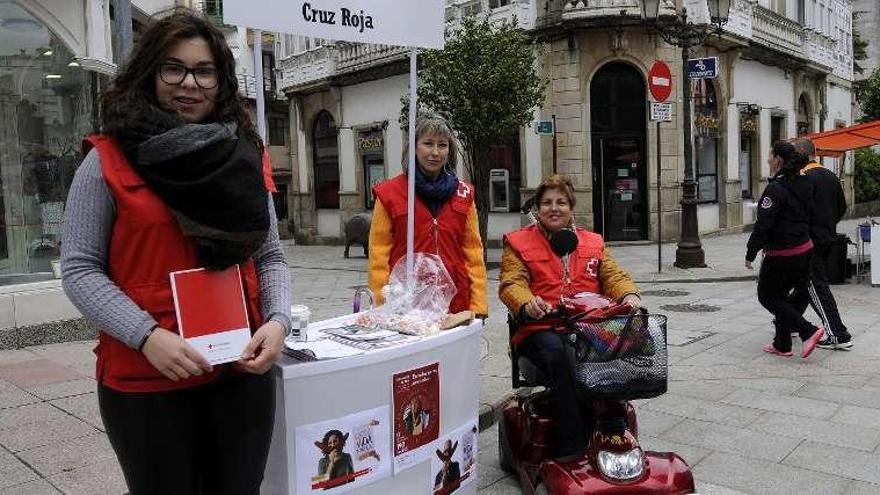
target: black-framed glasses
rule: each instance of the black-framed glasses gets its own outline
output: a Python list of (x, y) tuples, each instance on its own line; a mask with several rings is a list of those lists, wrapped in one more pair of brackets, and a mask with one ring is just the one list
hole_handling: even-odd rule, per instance
[(191, 68), (176, 63), (166, 62), (159, 65), (159, 75), (161, 80), (167, 84), (174, 85), (182, 84), (188, 74), (192, 74), (196, 85), (203, 89), (212, 89), (216, 87), (219, 81), (216, 68), (210, 67), (201, 67)]

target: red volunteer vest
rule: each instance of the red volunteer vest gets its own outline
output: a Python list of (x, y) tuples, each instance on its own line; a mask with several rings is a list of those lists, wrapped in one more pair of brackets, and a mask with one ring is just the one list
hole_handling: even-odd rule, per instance
[[(114, 199), (116, 207), (116, 216), (108, 248), (108, 276), (132, 301), (152, 316), (162, 328), (177, 332), (177, 323), (169, 276), (169, 272), (200, 267), (194, 244), (184, 236), (171, 212), (131, 167), (121, 149), (113, 139), (102, 135), (87, 136), (83, 143), (83, 155), (94, 147), (100, 155), (103, 176)], [(212, 373), (175, 382), (166, 378), (152, 366), (143, 354), (102, 331), (95, 352), (97, 356), (96, 379), (111, 389), (126, 392), (156, 392), (186, 388), (209, 382), (216, 378), (219, 371), (216, 366)], [(259, 288), (253, 259), (240, 265), (251, 328), (256, 330), (262, 323), (259, 301)], [(264, 153), (263, 168), (267, 189), (274, 190), (268, 156)]]
[[(439, 255), (455, 284), (457, 291), (449, 307), (450, 314), (470, 309), (470, 280), (468, 276), (465, 259), (461, 248), (465, 235), (468, 215), (474, 202), (473, 186), (460, 180), (458, 190), (440, 209), (435, 220), (427, 205), (417, 195), (414, 208), (415, 214), (414, 251)], [(407, 215), (407, 196), (408, 180), (406, 175), (402, 174), (373, 187), (374, 194), (388, 211), (391, 218), (393, 245), (389, 260), (391, 269), (406, 253)]]
[[(506, 242), (517, 254), (529, 271), (530, 288), (535, 296), (539, 296), (552, 306), (557, 306), (562, 295), (563, 268), (561, 259), (553, 251), (547, 239), (535, 224), (510, 233), (505, 236)], [(582, 292), (602, 293), (598, 276), (599, 268), (603, 258), (604, 241), (601, 235), (579, 228), (575, 228), (579, 240), (577, 251), (570, 256), (569, 265), (571, 283), (565, 296), (570, 296)], [(548, 321), (521, 323), (512, 340), (514, 345), (518, 345), (525, 337), (539, 330), (547, 329)]]

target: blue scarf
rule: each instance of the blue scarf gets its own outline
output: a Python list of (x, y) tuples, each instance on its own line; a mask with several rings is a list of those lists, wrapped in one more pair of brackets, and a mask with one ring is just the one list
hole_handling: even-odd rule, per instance
[(440, 209), (447, 200), (457, 191), (459, 182), (457, 177), (448, 173), (444, 170), (437, 179), (432, 179), (423, 172), (419, 166), (416, 166), (415, 190), (417, 195), (425, 202), (431, 211), (434, 217), (436, 217)]

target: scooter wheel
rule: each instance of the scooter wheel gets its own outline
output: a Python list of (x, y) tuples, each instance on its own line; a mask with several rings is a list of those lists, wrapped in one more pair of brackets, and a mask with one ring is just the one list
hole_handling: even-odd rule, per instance
[(515, 473), (515, 469), (513, 465), (511, 452), (506, 439), (506, 429), (502, 426), (505, 420), (506, 419), (502, 418), (498, 423), (498, 455), (499, 465), (502, 470), (508, 473)]

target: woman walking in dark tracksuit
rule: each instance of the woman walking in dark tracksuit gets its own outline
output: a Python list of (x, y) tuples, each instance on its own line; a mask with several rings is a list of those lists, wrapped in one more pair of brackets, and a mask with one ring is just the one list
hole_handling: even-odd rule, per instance
[(804, 343), (801, 354), (804, 359), (811, 354), (824, 333), (823, 329), (807, 321), (792, 303), (789, 297), (794, 289), (806, 289), (810, 276), (810, 263), (813, 247), (810, 237), (809, 225), (813, 184), (799, 172), (807, 163), (806, 159), (796, 151), (792, 144), (780, 141), (773, 144), (768, 161), (772, 178), (763, 193), (758, 206), (757, 219), (747, 245), (745, 266), (750, 269), (758, 251), (763, 249), (764, 257), (759, 274), (758, 289), (758, 301), (775, 316), (775, 336), (773, 342), (764, 347), (765, 352), (785, 357), (792, 357), (792, 331), (796, 331)]

